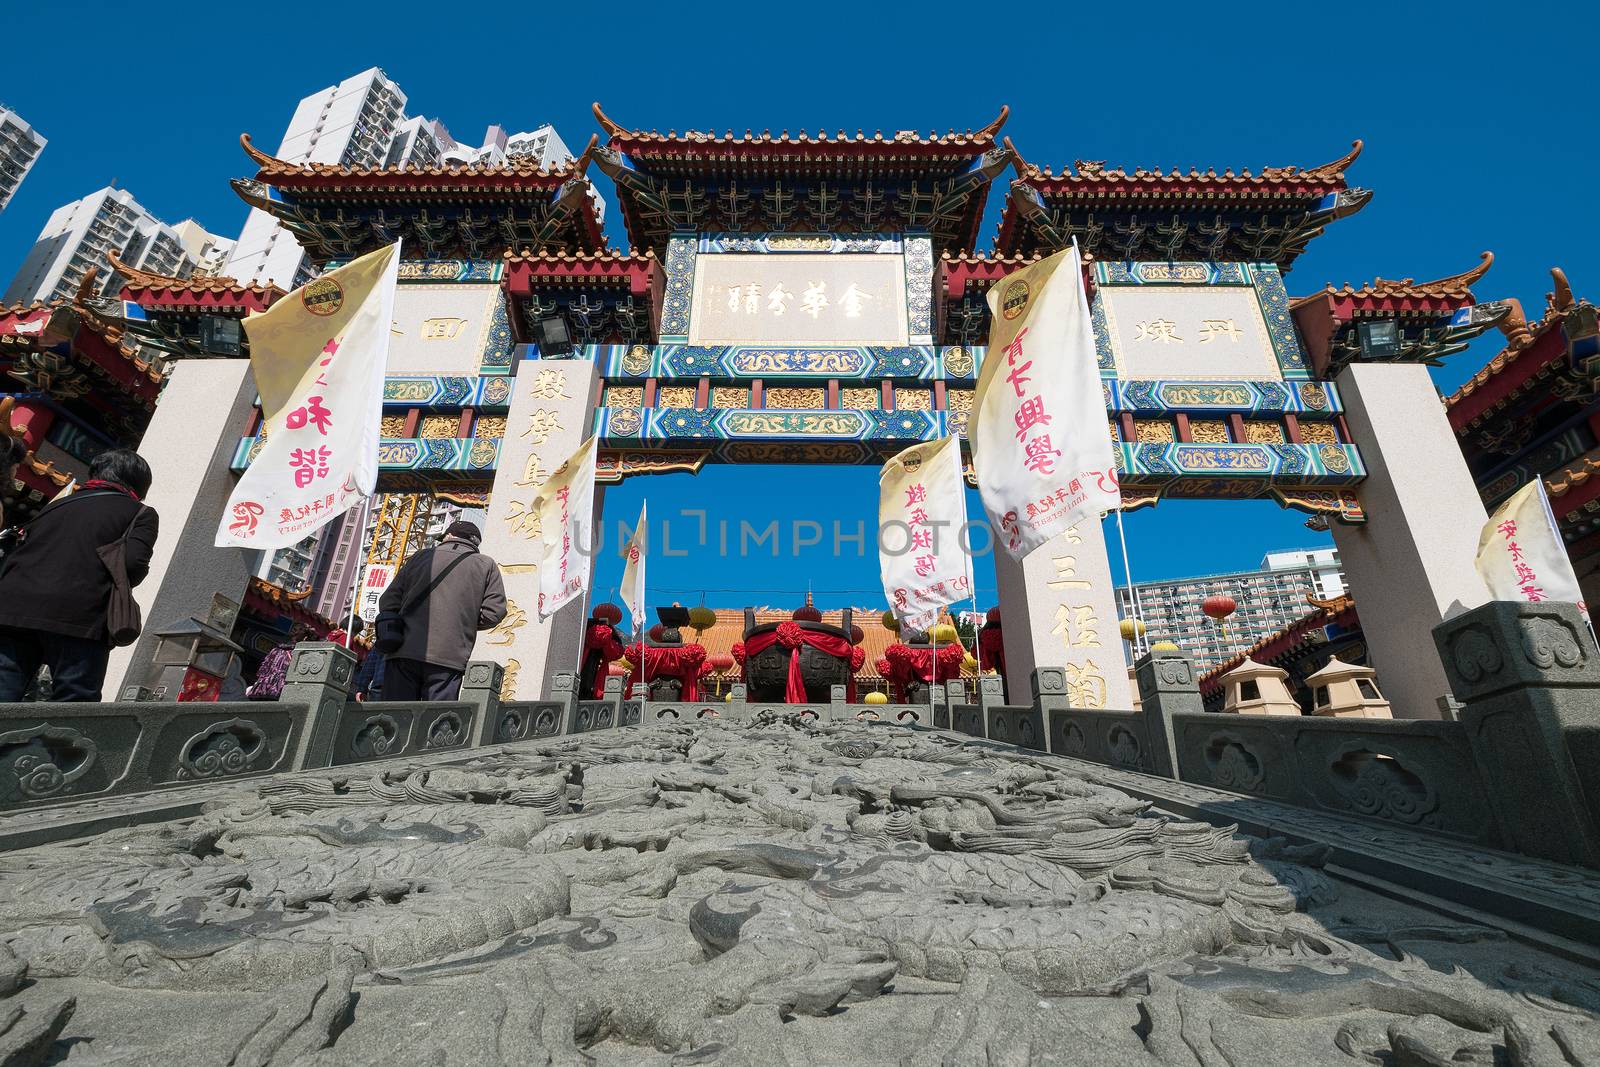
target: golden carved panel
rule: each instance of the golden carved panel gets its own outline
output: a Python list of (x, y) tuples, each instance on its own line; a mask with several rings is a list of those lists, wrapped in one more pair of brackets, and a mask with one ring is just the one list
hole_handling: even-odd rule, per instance
[(826, 389), (818, 387), (779, 387), (767, 389), (764, 394), (767, 409), (796, 410), (821, 410), (826, 408)]
[(605, 406), (614, 407), (638, 408), (643, 406), (643, 387), (625, 386), (608, 386), (605, 391)]
[(1224, 444), (1231, 443), (1226, 422), (1222, 420), (1206, 420), (1190, 419), (1190, 428), (1191, 438), (1195, 443), (1216, 444)]
[(1169, 443), (1176, 440), (1175, 429), (1171, 422), (1164, 420), (1135, 420), (1135, 440), (1140, 443)]
[(695, 408), (697, 404), (697, 388), (693, 386), (663, 386), (658, 391), (657, 407), (676, 408)]
[(1287, 438), (1284, 428), (1281, 423), (1259, 420), (1249, 420), (1244, 422), (1246, 442), (1251, 443), (1269, 444), (1276, 443), (1285, 443)]
[(879, 388), (847, 387), (840, 390), (841, 408), (859, 410), (877, 410), (881, 409), (882, 394)]
[(405, 433), (406, 416), (401, 415), (384, 415), (381, 419), (380, 437), (389, 439), (402, 438)]
[(925, 411), (933, 408), (931, 391), (926, 389), (896, 388), (894, 395), (895, 409), (905, 411)]
[(947, 389), (946, 396), (947, 409), (951, 411), (960, 411), (971, 412), (975, 391), (968, 389), (952, 389)]
[(1336, 427), (1332, 422), (1310, 421), (1301, 421), (1300, 430), (1303, 441), (1310, 444), (1339, 444)]
[(432, 415), (424, 417), (421, 421), (419, 429), (419, 436), (424, 439), (441, 439), (456, 438), (460, 421), (458, 416), (450, 415)]
[(474, 437), (481, 439), (499, 439), (504, 437), (507, 424), (507, 418), (503, 416), (478, 416), (474, 428)]
[(728, 386), (712, 386), (711, 391), (711, 406), (720, 409), (737, 409), (748, 408), (750, 404), (750, 389), (746, 387)]

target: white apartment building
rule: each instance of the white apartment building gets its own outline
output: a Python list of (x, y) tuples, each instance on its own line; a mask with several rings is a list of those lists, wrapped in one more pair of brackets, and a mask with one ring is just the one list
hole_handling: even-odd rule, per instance
[[(549, 123), (528, 132), (508, 134), (499, 126), (490, 126), (480, 148), (458, 143), (440, 120), (405, 115), (406, 95), (378, 68), (372, 68), (301, 100), (274, 156), (292, 163), (322, 162), (361, 167), (422, 167), (475, 164), (492, 166), (525, 159), (547, 168), (570, 162), (574, 156)], [(287, 289), (301, 285), (314, 274), (298, 243), (269, 213), (252, 208), (224, 272), (242, 281), (273, 282)], [(590, 190), (599, 218), (604, 219), (605, 200)]]
[(14, 111), (0, 103), (0, 212), (4, 211), (15, 192), (40, 155), (47, 141)]
[(221, 262), (216, 250), (230, 244), (187, 219), (183, 234), (159, 220), (142, 207), (128, 191), (109, 187), (62, 206), (53, 212), (3, 297), (7, 305), (73, 298), (90, 268), (97, 268), (95, 295), (115, 297), (122, 285), (109, 263), (108, 252), (134, 268), (179, 278), (190, 277), (201, 258)]
[[(1146, 624), (1146, 635), (1136, 643), (1135, 654), (1147, 651), (1150, 642), (1171, 640), (1203, 670), (1272, 635), (1311, 612), (1307, 597), (1329, 600), (1345, 592), (1344, 578), (1336, 548), (1274, 551), (1265, 555), (1258, 570), (1136, 583), (1138, 617)], [(1217, 594), (1233, 597), (1238, 608), (1222, 625), (1204, 616), (1200, 607), (1206, 597)], [(1134, 616), (1133, 596), (1127, 586), (1116, 589), (1118, 612), (1123, 619)]]

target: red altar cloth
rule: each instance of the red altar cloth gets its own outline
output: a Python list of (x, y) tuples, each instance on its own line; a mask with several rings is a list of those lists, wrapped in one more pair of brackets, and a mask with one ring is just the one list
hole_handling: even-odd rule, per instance
[(628, 681), (628, 691), (641, 680), (648, 682), (663, 677), (679, 679), (682, 684), (681, 699), (686, 702), (698, 701), (700, 668), (706, 657), (706, 651), (703, 646), (696, 644), (673, 647), (654, 647), (637, 643), (627, 648), (627, 654), (633, 665)]
[(835, 657), (847, 658), (852, 668), (847, 683), (847, 701), (853, 703), (857, 699), (854, 673), (864, 661), (864, 651), (851, 646), (846, 638), (803, 629), (797, 622), (779, 623), (775, 630), (754, 636), (745, 642), (734, 644), (732, 651), (741, 668), (741, 680), (747, 681), (746, 663), (748, 659), (757, 655), (776, 644), (791, 650), (789, 667), (786, 679), (785, 701), (789, 703), (805, 703), (807, 699), (799, 659), (801, 645), (808, 645)]

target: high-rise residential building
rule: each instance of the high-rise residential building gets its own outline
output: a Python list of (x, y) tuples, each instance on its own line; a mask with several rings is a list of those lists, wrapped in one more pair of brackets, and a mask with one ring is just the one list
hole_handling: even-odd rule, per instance
[[(324, 162), (349, 166), (426, 167), (456, 165), (498, 165), (525, 159), (547, 169), (570, 161), (574, 156), (548, 123), (528, 132), (508, 134), (499, 126), (490, 126), (480, 148), (458, 143), (439, 120), (405, 115), (406, 94), (379, 69), (374, 67), (301, 100), (277, 149), (276, 157), (292, 163)], [(273, 282), (288, 289), (299, 286), (312, 277), (313, 269), (293, 237), (267, 212), (252, 208), (225, 272), (241, 281)], [(604, 200), (591, 191), (597, 210), (603, 218)]]
[(0, 211), (4, 211), (19, 185), (37, 160), (47, 141), (14, 111), (0, 103)]
[[(1136, 651), (1144, 652), (1152, 641), (1168, 640), (1177, 644), (1202, 670), (1224, 660), (1300, 619), (1311, 609), (1306, 597), (1329, 601), (1345, 591), (1344, 578), (1335, 548), (1268, 552), (1257, 570), (1135, 584), (1138, 615), (1147, 626)], [(1202, 601), (1215, 594), (1233, 597), (1238, 609), (1220, 625), (1202, 613)], [(1119, 616), (1127, 619), (1135, 614), (1128, 586), (1116, 590)]]
[(230, 245), (187, 219), (182, 234), (148, 212), (125, 190), (109, 187), (62, 206), (53, 212), (3, 297), (11, 305), (73, 298), (89, 270), (96, 267), (95, 295), (115, 298), (122, 284), (109, 263), (108, 253), (134, 268), (178, 278), (189, 278), (201, 261), (221, 262), (217, 249)]
[(193, 219), (186, 219), (172, 227), (186, 255), (193, 263), (193, 274), (204, 277), (215, 277), (221, 273), (235, 245), (234, 241), (219, 237), (207, 231)]

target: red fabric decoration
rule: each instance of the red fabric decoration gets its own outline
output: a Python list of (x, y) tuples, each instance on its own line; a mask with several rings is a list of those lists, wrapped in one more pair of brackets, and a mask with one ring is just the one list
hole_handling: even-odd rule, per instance
[[(743, 644), (743, 651), (746, 658), (754, 657), (777, 643), (792, 650), (786, 682), (785, 701), (789, 703), (806, 703), (806, 696), (799, 659), (801, 645), (808, 645), (843, 660), (849, 655), (851, 648), (846, 638), (803, 629), (796, 622), (779, 623), (775, 630), (754, 636)], [(854, 704), (856, 697), (854, 673), (847, 680), (847, 701)]]
[(852, 674), (859, 671), (865, 662), (866, 653), (863, 648), (857, 646), (851, 648), (850, 657), (850, 662)]
[(612, 626), (602, 623), (592, 623), (587, 627), (583, 653), (583, 659), (586, 664), (591, 654), (598, 653), (601, 660), (600, 668), (596, 671), (592, 688), (592, 698), (601, 700), (604, 696), (604, 683), (608, 673), (606, 665), (620, 658), (624, 653), (624, 649)]
[(927, 683), (942, 682), (959, 677), (965, 650), (959, 643), (953, 643), (939, 647), (936, 654), (932, 648), (913, 648), (896, 642), (886, 648), (884, 657), (888, 670), (883, 672), (894, 688), (897, 702), (905, 702), (905, 686), (913, 680)]
[(627, 649), (627, 656), (634, 665), (628, 684), (629, 691), (640, 681), (652, 681), (662, 677), (677, 678), (682, 684), (681, 699), (687, 703), (700, 700), (698, 680), (706, 654), (705, 648), (697, 643), (675, 647), (652, 647), (637, 643)]
[(743, 642), (736, 642), (731, 646), (730, 653), (735, 662), (741, 666), (744, 664), (746, 656), (746, 650)]

